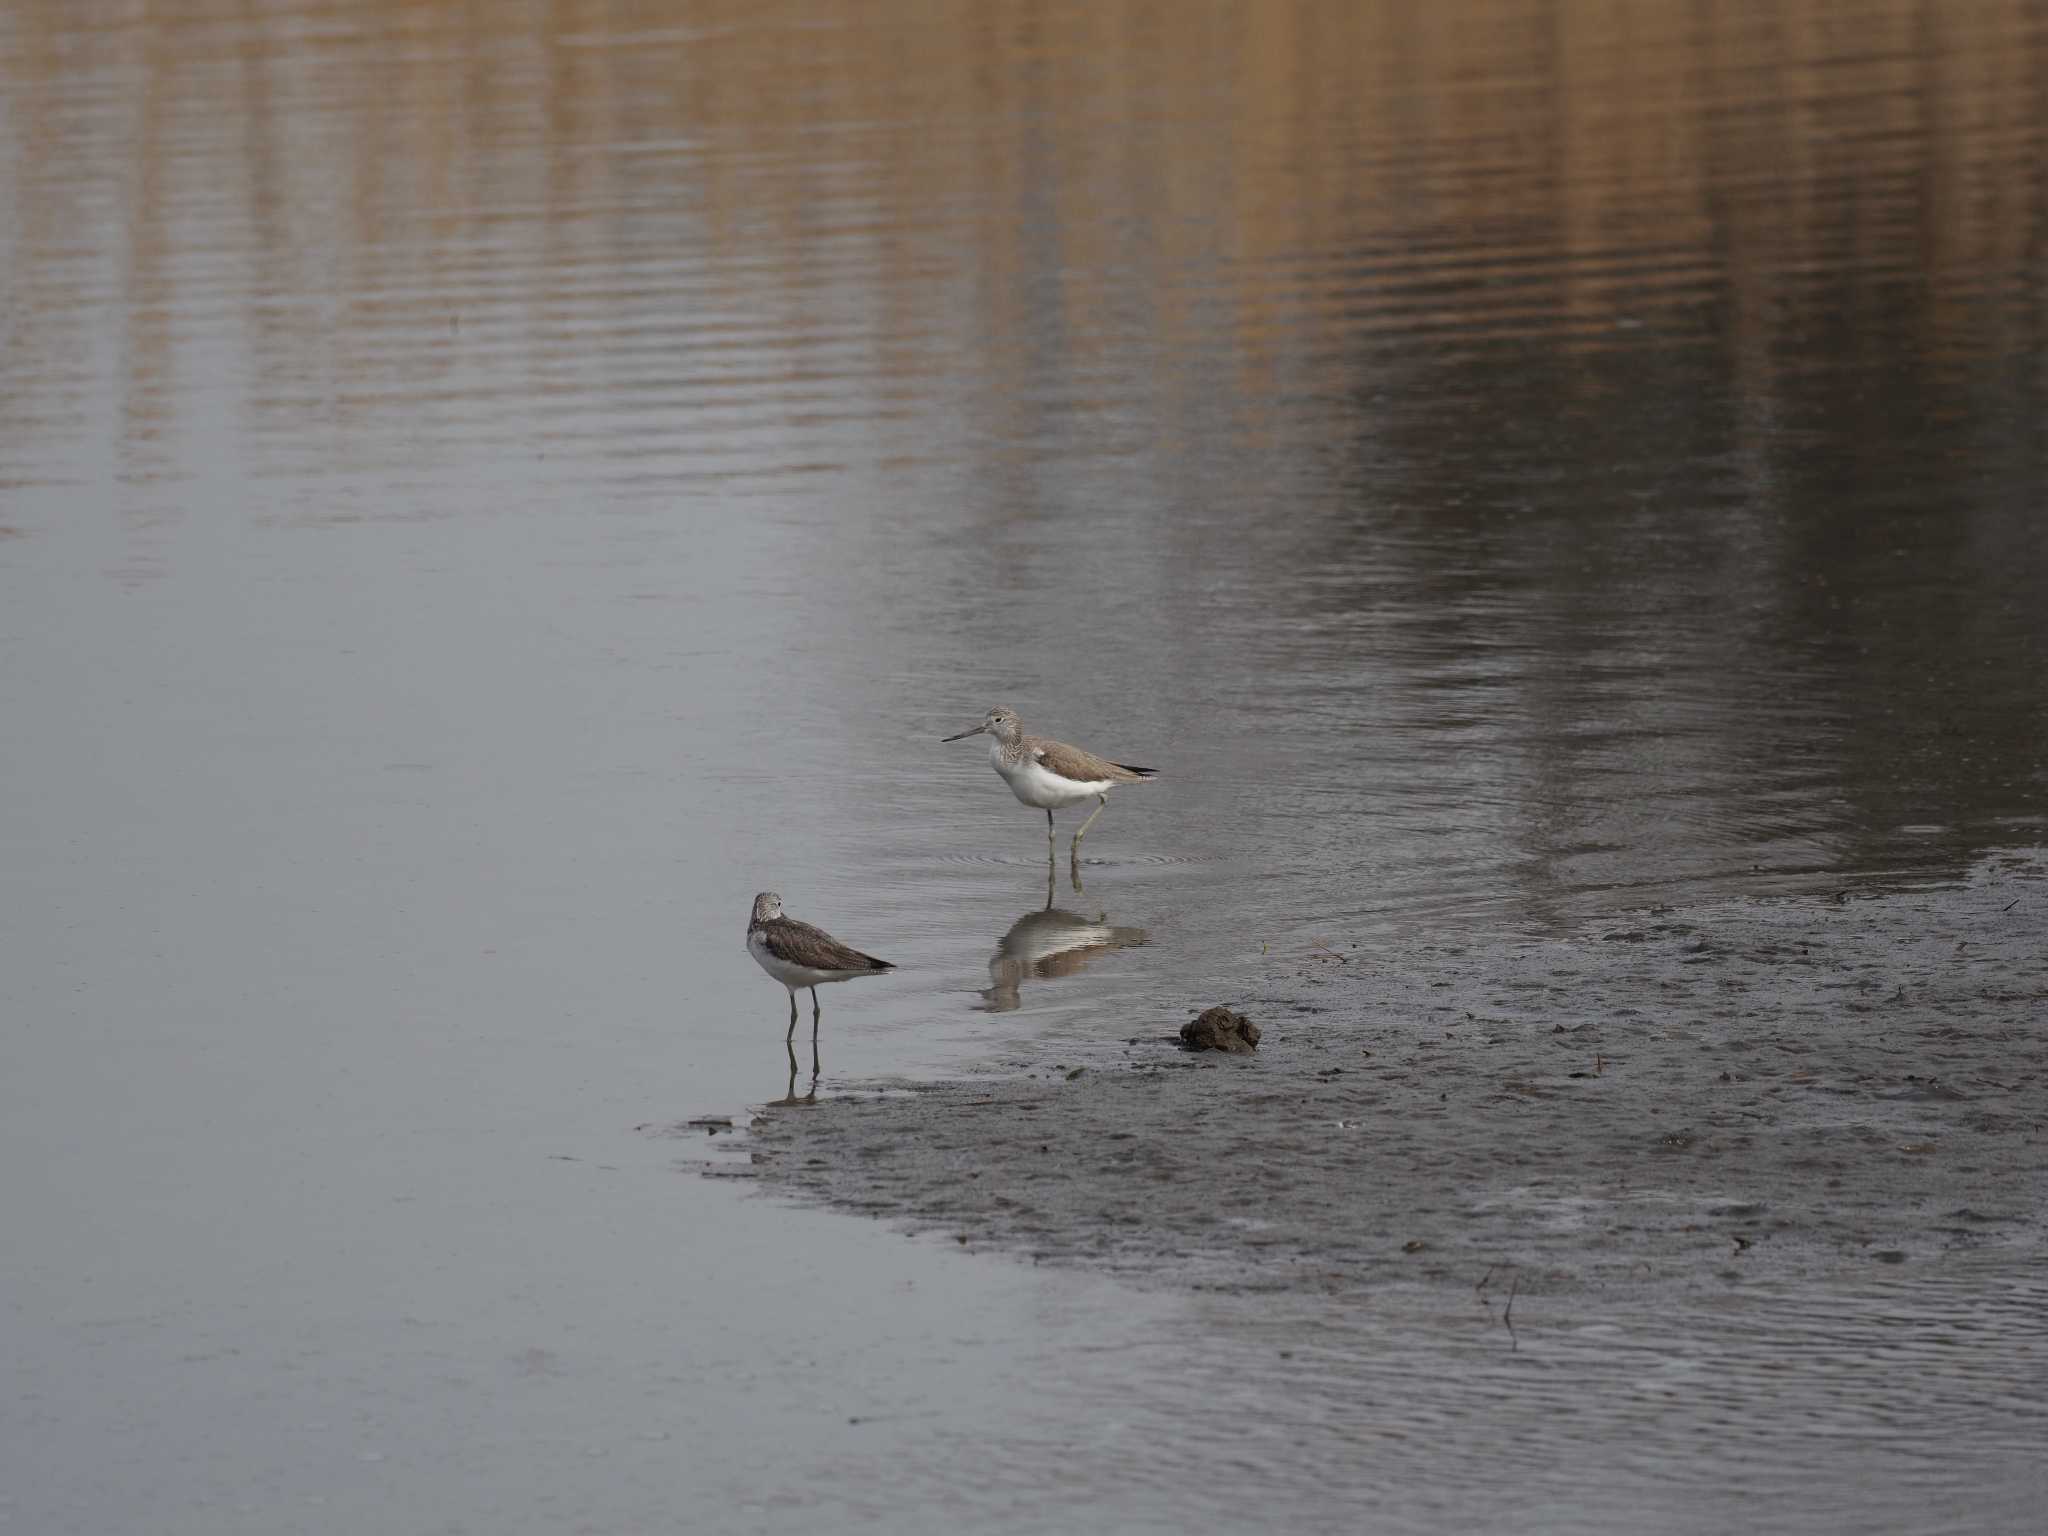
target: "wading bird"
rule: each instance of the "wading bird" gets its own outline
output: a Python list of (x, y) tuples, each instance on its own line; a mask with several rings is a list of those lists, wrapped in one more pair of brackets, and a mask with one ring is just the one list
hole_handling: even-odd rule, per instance
[(1049, 847), (1054, 842), (1053, 809), (1095, 798), (1100, 802), (1074, 835), (1072, 849), (1077, 861), (1080, 840), (1106, 805), (1107, 792), (1118, 784), (1142, 782), (1157, 775), (1154, 769), (1116, 763), (1062, 742), (1024, 735), (1016, 712), (1001, 706), (991, 709), (979, 725), (941, 740), (949, 742), (984, 733), (991, 735), (990, 763), (1022, 804), (1046, 811)]
[(798, 1016), (795, 992), (806, 987), (811, 991), (814, 1007), (813, 1047), (821, 1013), (816, 986), (892, 971), (895, 965), (855, 950), (811, 924), (784, 916), (779, 894), (764, 891), (755, 897), (746, 938), (748, 951), (765, 972), (790, 991), (790, 1026), (785, 1040), (792, 1039)]

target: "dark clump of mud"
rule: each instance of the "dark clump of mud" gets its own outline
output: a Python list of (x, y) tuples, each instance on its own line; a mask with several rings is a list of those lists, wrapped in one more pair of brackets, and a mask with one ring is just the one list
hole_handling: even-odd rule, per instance
[(1248, 1054), (1256, 1049), (1261, 1037), (1260, 1027), (1241, 1014), (1220, 1005), (1209, 1008), (1180, 1028), (1180, 1038), (1184, 1048), (1190, 1051), (1216, 1050), (1232, 1054)]
[(1397, 1282), (1482, 1285), (1491, 1269), (1556, 1298), (1900, 1270), (1961, 1254), (1998, 1264), (2041, 1260), (2048, 1173), (2048, 860), (2014, 854), (1951, 886), (1843, 900), (1736, 904), (1642, 917), (1567, 940), (1473, 940), (1315, 963), (1273, 983), (1257, 1009), (1271, 1021), (1256, 1057), (1192, 1057), (1121, 1020), (1086, 1074), (1043, 1072), (838, 1100), (755, 1123), (757, 1175), (782, 1190), (1045, 1260), (1107, 1267), (1134, 1278), (1231, 1289), (1339, 1290)]

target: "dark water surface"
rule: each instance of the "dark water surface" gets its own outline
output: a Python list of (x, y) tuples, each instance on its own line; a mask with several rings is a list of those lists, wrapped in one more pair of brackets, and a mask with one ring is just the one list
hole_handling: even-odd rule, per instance
[[(1, 1513), (39, 1530), (593, 1529), (792, 1527), (838, 1507), (892, 1530), (1059, 1525), (1032, 1505), (1137, 1381), (1151, 1393), (1231, 1365), (1167, 1298), (950, 1254), (672, 1174), (688, 1143), (642, 1132), (784, 1094), (783, 1003), (739, 945), (757, 888), (903, 969), (828, 995), (824, 1080), (944, 1071), (1032, 1033), (1164, 1027), (1277, 953), (1433, 935), (1563, 934), (1618, 910), (1946, 878), (2048, 826), (2048, 521), (2042, 507), (2048, 32), (2033, 4), (749, 4), (14, 0), (0, 16), (0, 1015)], [(1005, 701), (1037, 729), (1165, 772), (1115, 796), (1046, 918), (1042, 826), (951, 733)], [(1200, 1524), (1214, 1466), (1153, 1436), (1143, 1484), (1089, 1461), (1098, 1524)], [(1380, 1497), (1391, 1518), (1457, 1518), (1461, 1442)], [(985, 1498), (974, 1463), (907, 1454), (938, 1420), (1015, 1447)], [(1245, 1411), (1285, 1422), (1286, 1390), (1244, 1367)]]

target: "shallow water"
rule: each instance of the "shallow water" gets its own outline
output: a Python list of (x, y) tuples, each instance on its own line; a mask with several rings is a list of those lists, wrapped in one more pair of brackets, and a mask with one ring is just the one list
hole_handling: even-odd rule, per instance
[[(954, 1068), (1024, 1035), (1168, 1025), (1275, 951), (1441, 933), (1560, 933), (1611, 910), (1958, 874), (1984, 849), (2037, 842), (2048, 813), (2048, 538), (2042, 522), (2042, 29), (2031, 6), (1597, 6), (1039, 5), (502, 4), (19, 1), (0, 15), (0, 975), (0, 1187), (7, 1212), (3, 1510), (32, 1529), (360, 1529), (364, 1517), (621, 1530), (707, 1499), (738, 1528), (802, 1520), (808, 1494), (743, 1510), (736, 1487), (831, 1473), (831, 1497), (894, 1528), (943, 1528), (959, 1472), (892, 1477), (920, 1421), (877, 1419), (847, 1453), (805, 1434), (883, 1380), (916, 1406), (1018, 1446), (1007, 1472), (1027, 1492), (1067, 1462), (1021, 1426), (1123, 1376), (1070, 1371), (1069, 1337), (1121, 1360), (1163, 1301), (928, 1250), (672, 1173), (696, 1146), (658, 1129), (786, 1094), (782, 1002), (739, 945), (757, 888), (903, 969), (827, 993), (823, 1082)], [(1115, 796), (1054, 898), (1087, 943), (1054, 947), (1038, 823), (953, 733), (1003, 701), (1037, 729), (1165, 772)], [(1104, 1475), (1089, 1507), (1173, 1521), (1214, 1484), (1135, 1488)], [(663, 1431), (631, 1475), (601, 1455)], [(1024, 1500), (980, 1517), (1031, 1529)]]

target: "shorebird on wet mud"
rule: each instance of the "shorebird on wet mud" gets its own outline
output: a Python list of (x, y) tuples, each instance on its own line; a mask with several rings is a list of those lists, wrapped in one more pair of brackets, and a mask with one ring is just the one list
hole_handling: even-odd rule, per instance
[(1046, 811), (1049, 848), (1055, 841), (1052, 810), (1095, 798), (1099, 803), (1074, 835), (1071, 854), (1077, 863), (1080, 840), (1107, 803), (1107, 793), (1118, 784), (1144, 782), (1156, 776), (1155, 769), (1113, 762), (1074, 746), (1046, 738), (1024, 735), (1017, 713), (1003, 706), (991, 709), (979, 725), (941, 740), (949, 742), (984, 733), (991, 737), (990, 762), (1022, 804)]
[(790, 1025), (785, 1040), (792, 1039), (798, 1016), (795, 991), (809, 988), (814, 1007), (813, 1044), (815, 1048), (821, 1010), (816, 989), (819, 985), (889, 972), (895, 965), (853, 949), (815, 926), (783, 915), (780, 895), (771, 891), (756, 895), (746, 938), (748, 951), (765, 972), (790, 991)]

